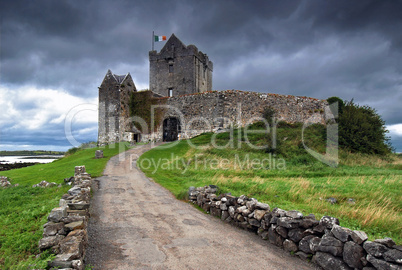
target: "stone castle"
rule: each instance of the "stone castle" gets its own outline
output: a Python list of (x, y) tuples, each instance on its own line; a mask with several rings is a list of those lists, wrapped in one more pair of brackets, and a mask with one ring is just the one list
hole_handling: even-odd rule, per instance
[(324, 109), (328, 103), (324, 100), (286, 95), (239, 91), (232, 90), (222, 91), (212, 91), (212, 78), (213, 64), (206, 54), (202, 53), (195, 45), (184, 45), (173, 33), (160, 52), (154, 51), (149, 51), (150, 71), (150, 91), (160, 106), (164, 108), (162, 119), (155, 130), (150, 128), (145, 132), (137, 129), (132, 120), (129, 107), (131, 93), (138, 93), (130, 73), (126, 75), (115, 75), (109, 69), (99, 89), (99, 115), (98, 144), (105, 144), (122, 141), (171, 141), (179, 139), (190, 138), (205, 132), (214, 132), (232, 127), (244, 126), (261, 116), (265, 108), (270, 107), (275, 110), (276, 119), (292, 123), (308, 121), (318, 123), (325, 123)]

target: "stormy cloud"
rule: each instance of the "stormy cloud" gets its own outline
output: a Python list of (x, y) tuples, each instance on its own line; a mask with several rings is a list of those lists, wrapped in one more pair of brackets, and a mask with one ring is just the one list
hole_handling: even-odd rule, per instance
[[(151, 48), (152, 31), (159, 35), (169, 36), (173, 32), (187, 45), (194, 44), (214, 61), (213, 90), (234, 89), (306, 96), (324, 99), (333, 96), (376, 108), (388, 125), (394, 146), (402, 152), (402, 116), (400, 110), (402, 99), (402, 24), (402, 1), (395, 0), (361, 1), (289, 1), (93, 1), (53, 1), (49, 0), (27, 1), (0, 1), (0, 104), (2, 111), (0, 122), (0, 149), (11, 149), (19, 147), (34, 148), (47, 145), (59, 149), (66, 149), (72, 146), (64, 136), (64, 117), (72, 107), (85, 103), (97, 103), (98, 88), (108, 68), (118, 75), (130, 72), (138, 89), (148, 89), (149, 77), (148, 53)], [(81, 142), (97, 139), (96, 113), (80, 117), (86, 120), (76, 125), (74, 131)], [(156, 43), (155, 49), (160, 50), (164, 43)], [(69, 102), (56, 102), (60, 99)]]

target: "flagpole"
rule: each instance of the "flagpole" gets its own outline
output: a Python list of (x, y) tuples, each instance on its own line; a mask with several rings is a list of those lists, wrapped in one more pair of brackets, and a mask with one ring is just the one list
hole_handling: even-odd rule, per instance
[(154, 51), (154, 39), (155, 41), (154, 30), (152, 33), (152, 51)]

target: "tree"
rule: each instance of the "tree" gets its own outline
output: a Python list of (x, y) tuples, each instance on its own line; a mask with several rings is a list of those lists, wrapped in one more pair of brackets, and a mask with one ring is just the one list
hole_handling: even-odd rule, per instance
[(339, 127), (339, 144), (340, 146), (353, 152), (359, 152), (363, 153), (384, 155), (389, 153), (392, 151), (392, 147), (387, 136), (388, 132), (385, 127), (385, 122), (376, 111), (376, 110), (368, 106), (361, 106), (354, 103), (353, 100), (341, 104), (339, 108), (339, 115), (338, 119)]

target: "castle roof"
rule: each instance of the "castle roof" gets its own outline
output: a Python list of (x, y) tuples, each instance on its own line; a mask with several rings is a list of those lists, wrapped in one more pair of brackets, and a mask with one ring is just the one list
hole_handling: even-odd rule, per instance
[(114, 77), (118, 83), (122, 83), (123, 82), (125, 78), (128, 74), (124, 75), (119, 75), (113, 74)]
[(180, 39), (176, 37), (174, 33), (172, 33), (172, 34), (165, 44), (163, 48), (161, 49), (160, 53), (164, 52), (165, 51), (169, 51), (172, 45), (174, 45), (176, 47), (180, 47), (184, 49), (188, 48), (187, 47)]
[(128, 73), (125, 75), (121, 75), (113, 74), (111, 70), (109, 68), (106, 74), (105, 79), (107, 78), (108, 79), (114, 79), (117, 83), (121, 84), (127, 77), (130, 77), (130, 73)]

